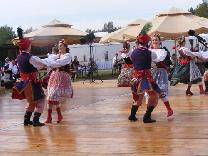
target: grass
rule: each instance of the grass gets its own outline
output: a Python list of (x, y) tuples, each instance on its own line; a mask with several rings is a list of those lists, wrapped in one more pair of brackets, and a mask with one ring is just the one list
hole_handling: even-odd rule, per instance
[[(93, 75), (94, 78), (97, 79), (99, 78), (99, 75), (102, 80), (116, 79), (118, 77), (119, 73), (117, 72), (112, 74), (112, 70), (98, 70), (98, 72), (94, 72)], [(87, 78), (87, 74), (83, 73), (83, 77), (82, 75), (78, 75), (80, 76), (74, 80), (76, 81), (81, 81)], [(40, 72), (39, 70), (39, 78), (41, 78), (41, 79), (45, 76), (47, 72), (45, 70), (41, 70)]]

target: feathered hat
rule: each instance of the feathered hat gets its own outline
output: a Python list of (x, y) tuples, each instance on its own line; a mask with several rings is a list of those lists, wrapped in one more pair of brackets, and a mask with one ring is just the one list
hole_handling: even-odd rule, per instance
[(13, 44), (19, 48), (21, 50), (27, 50), (29, 47), (31, 43), (31, 42), (28, 38), (24, 38), (23, 35), (23, 30), (22, 29), (18, 27), (17, 30), (17, 34), (19, 39), (15, 39), (13, 40)]
[(149, 21), (148, 23), (146, 23), (139, 34), (136, 39), (137, 42), (142, 44), (146, 44), (151, 40), (150, 36), (147, 35), (148, 31), (151, 29), (152, 25)]

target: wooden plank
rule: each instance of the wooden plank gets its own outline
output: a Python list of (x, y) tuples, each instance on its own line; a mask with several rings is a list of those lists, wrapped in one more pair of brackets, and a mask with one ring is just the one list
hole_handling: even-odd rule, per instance
[[(146, 106), (145, 104), (140, 108), (137, 115), (139, 120), (136, 122), (131, 122), (127, 121), (132, 101), (129, 88), (116, 88), (116, 80), (110, 80), (100, 84), (91, 84), (87, 83), (83, 85), (81, 81), (74, 83), (75, 94), (74, 98), (65, 102), (62, 106), (64, 118), (63, 122), (59, 124), (56, 123), (56, 112), (53, 113), (53, 123), (43, 127), (24, 127), (22, 123), (23, 122), (24, 106), (25, 101), (12, 100), (9, 94), (1, 95), (0, 102), (0, 155), (76, 155), (137, 155), (190, 155), (208, 155), (208, 151), (207, 147), (208, 143), (208, 104), (207, 106), (208, 96), (204, 95), (199, 95), (198, 86), (193, 86), (194, 96), (190, 97), (185, 96), (185, 85), (179, 85), (170, 89), (170, 101), (175, 113), (175, 119), (169, 122), (166, 117), (166, 110), (161, 101), (159, 103), (153, 114), (153, 118), (157, 119), (157, 122), (153, 124), (143, 124), (142, 117), (145, 111)], [(46, 111), (45, 111), (41, 120), (46, 119)]]

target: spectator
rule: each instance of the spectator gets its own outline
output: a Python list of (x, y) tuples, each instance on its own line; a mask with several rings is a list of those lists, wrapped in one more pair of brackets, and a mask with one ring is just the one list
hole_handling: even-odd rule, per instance
[(119, 72), (120, 74), (122, 64), (121, 64), (119, 59), (118, 58), (118, 53), (116, 53), (113, 59), (112, 64), (113, 71), (116, 71), (118, 68)]
[(9, 65), (9, 69), (11, 72), (13, 77), (16, 79), (18, 74), (18, 70), (17, 65), (15, 61), (16, 60), (12, 60)]
[(78, 68), (80, 64), (79, 63), (77, 56), (74, 56), (74, 60), (72, 61), (71, 68), (73, 69), (72, 78), (73, 79), (77, 78), (78, 76)]

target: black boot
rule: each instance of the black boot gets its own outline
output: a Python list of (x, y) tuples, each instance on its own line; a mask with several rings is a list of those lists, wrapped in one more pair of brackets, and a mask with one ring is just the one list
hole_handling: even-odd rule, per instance
[(205, 92), (208, 93), (208, 81), (204, 81), (205, 87)]
[(44, 126), (45, 124), (44, 123), (40, 123), (39, 119), (41, 115), (41, 113), (35, 112), (34, 115), (33, 121), (33, 125), (34, 127), (39, 126)]
[(151, 118), (151, 114), (154, 109), (154, 107), (153, 106), (149, 106), (148, 108), (147, 106), (147, 110), (145, 114), (144, 113), (143, 122), (146, 123), (152, 123), (157, 121), (152, 119)]
[(33, 125), (33, 123), (34, 122), (30, 121), (31, 115), (32, 117), (32, 112), (26, 111), (24, 117), (24, 126)]
[(132, 104), (131, 113), (128, 119), (133, 122), (137, 121), (136, 115), (137, 109), (138, 111), (138, 106), (134, 105), (133, 106)]

